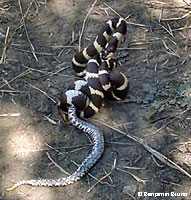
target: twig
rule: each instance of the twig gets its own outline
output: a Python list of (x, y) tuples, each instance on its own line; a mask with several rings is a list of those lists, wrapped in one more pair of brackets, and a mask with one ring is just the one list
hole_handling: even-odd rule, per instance
[[(60, 75), (60, 76), (64, 76), (68, 77), (69, 76), (70, 78), (71, 75), (58, 74), (58, 73), (68, 68), (70, 66), (66, 66), (66, 67), (60, 69), (54, 72), (43, 71), (41, 70), (29, 67), (26, 67), (26, 68), (31, 70), (32, 71), (38, 72), (44, 74), (46, 76), (52, 76), (57, 74)], [(56, 66), (55, 67), (55, 68), (59, 66), (60, 65), (62, 66), (63, 63), (62, 63)]]
[[(52, 76), (59, 73), (60, 72), (65, 70), (69, 68), (71, 66), (68, 66), (64, 67), (54, 72), (52, 72), (51, 71), (50, 76)], [(62, 63), (60, 64), (55, 67), (55, 68), (58, 67), (64, 66), (66, 63)]]
[[(129, 135), (126, 133), (116, 128), (102, 122), (95, 120), (96, 121), (101, 124), (110, 128), (111, 129), (116, 131), (126, 136), (136, 142), (140, 144), (149, 152), (157, 158), (162, 162), (166, 164), (168, 166), (172, 168), (176, 169), (180, 171), (184, 174), (190, 178), (191, 178), (191, 174), (190, 174), (178, 165), (169, 159), (165, 156), (155, 150), (147, 145), (145, 140), (142, 139), (135, 136)], [(186, 111), (188, 111), (187, 109)]]
[(167, 51), (165, 51), (166, 53), (174, 56), (180, 58), (180, 56), (176, 53), (174, 49), (170, 48), (165, 42), (163, 39), (162, 42), (164, 46)]
[[(50, 48), (55, 48), (53, 49), (58, 48), (75, 48), (77, 46), (67, 45), (52, 45), (54, 46), (50, 46)], [(73, 38), (72, 40), (74, 40)], [(72, 37), (73, 37), (73, 36), (72, 35)]]
[(180, 20), (185, 18), (191, 14), (191, 11), (189, 11), (189, 12), (182, 16), (183, 17), (171, 18), (166, 18), (160, 20), (164, 21), (175, 21)]
[(129, 169), (136, 170), (143, 170), (147, 168), (143, 167), (145, 168), (135, 167), (123, 166), (119, 166), (119, 168)]
[(155, 150), (150, 147), (145, 143), (143, 143), (143, 145), (147, 151), (148, 151), (157, 158), (164, 163), (170, 167), (176, 169), (180, 171), (190, 178), (191, 178), (191, 175), (186, 171), (178, 165), (169, 159), (165, 156)]
[[(178, 118), (176, 117), (179, 117), (190, 110), (191, 109), (187, 109), (178, 114), (173, 117), (175, 118), (173, 118), (163, 126), (155, 131), (153, 134), (159, 133), (161, 130), (165, 128), (170, 124)], [(169, 118), (171, 118), (170, 116)]]
[(24, 18), (25, 19), (26, 18), (32, 5), (34, 1), (34, 0), (30, 3), (30, 4), (26, 12), (25, 13), (22, 17), (22, 18), (17, 26), (14, 30), (12, 34), (9, 39), (8, 41), (7, 39), (7, 42), (3, 49), (3, 52), (0, 62), (1, 65), (4, 61), (5, 63), (5, 54), (8, 47), (17, 31), (19, 29), (23, 26), (22, 22)]
[(57, 122), (50, 118), (51, 117), (45, 116), (45, 119), (50, 123), (53, 125), (57, 125)]
[(104, 5), (108, 8), (119, 17), (122, 18), (120, 14), (107, 4), (105, 2)]
[(132, 173), (125, 170), (121, 169), (117, 167), (116, 170), (117, 170), (127, 173), (133, 177), (138, 183), (144, 183), (142, 184), (146, 185), (146, 181), (140, 178)]
[(25, 91), (11, 90), (0, 90), (1, 93), (25, 93)]
[(185, 27), (176, 28), (178, 29), (173, 29), (172, 32), (185, 30), (190, 29), (191, 29), (191, 26), (186, 26), (188, 27), (183, 26)]
[(94, 184), (93, 183), (92, 187), (89, 188), (87, 192), (89, 193), (96, 185), (109, 176), (110, 176), (115, 168), (116, 163), (116, 159), (115, 158), (114, 163), (110, 172), (108, 173), (100, 179)]
[(19, 117), (20, 115), (20, 113), (9, 113), (5, 114), (0, 114), (0, 117)]
[[(170, 36), (174, 37), (172, 32), (171, 29), (169, 30), (164, 26), (158, 23), (157, 24), (163, 28)], [(168, 25), (168, 27), (169, 27), (169, 26)]]
[(183, 1), (190, 9), (191, 7), (191, 5), (187, 2), (184, 0)]
[[(15, 45), (11, 45), (12, 48), (18, 51), (29, 53), (33, 54), (34, 53), (28, 50), (21, 49), (16, 47), (13, 46)], [(55, 56), (55, 54), (47, 53), (43, 52), (45, 53), (41, 52), (35, 52), (35, 54), (40, 55), (51, 56)]]
[(59, 168), (60, 171), (68, 175), (71, 175), (67, 172), (53, 160), (48, 152), (46, 152), (47, 156), (52, 163), (58, 168)]
[(112, 171), (108, 173), (96, 182), (87, 192), (89, 193), (95, 186), (106, 178), (111, 175)]
[(43, 94), (54, 103), (56, 104), (58, 102), (53, 99), (56, 98), (48, 94), (44, 91), (37, 87), (30, 84), (31, 87), (39, 91)]
[(85, 24), (87, 20), (87, 19), (91, 12), (93, 8), (97, 2), (99, 0), (95, 0), (87, 14), (83, 22), (82, 28), (80, 33), (79, 40), (79, 52), (81, 49), (81, 42), (83, 34), (85, 28)]
[(0, 85), (0, 89), (1, 89), (5, 86), (12, 82), (18, 78), (23, 76), (31, 72), (31, 69), (27, 69), (27, 70), (18, 75), (9, 81), (8, 81), (4, 84), (1, 86)]
[(23, 13), (23, 10), (21, 5), (21, 1), (19, 0), (18, 1), (19, 5), (22, 16), (22, 20), (24, 25), (24, 28), (26, 33), (27, 39), (30, 45), (32, 53), (36, 61), (38, 62), (38, 59), (35, 53), (35, 49), (29, 37), (28, 31), (26, 27), (25, 20)]
[(6, 56), (6, 52), (8, 41), (8, 37), (10, 29), (10, 27), (8, 27), (7, 30), (5, 38), (5, 43), (4, 41), (5, 47), (4, 45), (2, 56), (0, 62), (1, 65), (4, 61)]
[(125, 17), (125, 19), (116, 11), (108, 5), (105, 3), (103, 4), (107, 7), (119, 17), (124, 19), (125, 20), (127, 24), (138, 26), (142, 27), (146, 27), (146, 25), (142, 24), (132, 23), (134, 22), (128, 22), (126, 19)]

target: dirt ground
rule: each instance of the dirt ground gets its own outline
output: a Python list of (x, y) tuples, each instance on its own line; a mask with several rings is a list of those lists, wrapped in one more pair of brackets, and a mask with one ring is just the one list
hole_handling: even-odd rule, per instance
[[(1, 57), (0, 66), (0, 199), (7, 200), (77, 200), (128, 200), (139, 199), (143, 200), (164, 199), (191, 199), (191, 170), (190, 166), (191, 162), (191, 122), (191, 82), (190, 55), (191, 21), (191, 2), (187, 0), (109, 0), (105, 1), (77, 0), (2, 0), (0, 4), (0, 53)], [(71, 66), (71, 61), (79, 46), (86, 47), (95, 38), (98, 31), (107, 20), (118, 16), (126, 18), (128, 27), (126, 39), (117, 50), (117, 55), (120, 64), (119, 69), (129, 77), (130, 87), (129, 94), (126, 100), (122, 102), (116, 102), (106, 101), (104, 106), (97, 115), (87, 121), (100, 127), (104, 134), (105, 140), (105, 150), (102, 157), (84, 178), (76, 183), (66, 187), (50, 188), (40, 187), (22, 186), (11, 192), (4, 192), (5, 188), (22, 179), (41, 178), (52, 178), (67, 176), (53, 163), (55, 162), (69, 173), (72, 173), (91, 150), (91, 141), (72, 126), (63, 124), (60, 120), (57, 110), (56, 103), (61, 92), (65, 90), (76, 78)], [(138, 192), (156, 193), (172, 193), (177, 194), (187, 193), (185, 197), (171, 196), (166, 197), (138, 196)], [(82, 36), (81, 34), (84, 22), (84, 31)], [(130, 136), (135, 136), (132, 140)]]

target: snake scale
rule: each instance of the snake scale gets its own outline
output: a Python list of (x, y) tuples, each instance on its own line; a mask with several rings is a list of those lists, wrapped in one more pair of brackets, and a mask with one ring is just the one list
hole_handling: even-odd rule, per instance
[(88, 47), (79, 52), (73, 57), (72, 62), (73, 68), (77, 75), (77, 76), (82, 77), (82, 80), (78, 80), (71, 84), (65, 92), (61, 96), (58, 105), (58, 110), (63, 121), (67, 121), (77, 128), (88, 134), (92, 139), (93, 143), (93, 147), (91, 152), (79, 166), (75, 172), (71, 176), (54, 179), (37, 179), (23, 180), (19, 181), (9, 188), (4, 189), (7, 191), (11, 191), (22, 185), (43, 186), (53, 187), (51, 186), (65, 186), (73, 183), (81, 179), (98, 160), (104, 152), (104, 138), (102, 132), (96, 127), (78, 118), (83, 117), (87, 118), (92, 116), (99, 111), (103, 103), (103, 99), (106, 97), (110, 99), (119, 100), (124, 99), (127, 94), (129, 85), (127, 77), (122, 73), (116, 70), (117, 64), (117, 60), (114, 55), (115, 52), (118, 46), (124, 38), (127, 29), (125, 20), (121, 18), (108, 20), (101, 30), (92, 44)]

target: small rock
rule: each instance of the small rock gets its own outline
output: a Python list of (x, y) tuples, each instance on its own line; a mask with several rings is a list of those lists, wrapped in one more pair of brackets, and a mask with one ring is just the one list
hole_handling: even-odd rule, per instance
[(123, 193), (132, 195), (133, 197), (136, 192), (138, 188), (137, 185), (133, 184), (129, 185), (127, 185), (123, 187)]

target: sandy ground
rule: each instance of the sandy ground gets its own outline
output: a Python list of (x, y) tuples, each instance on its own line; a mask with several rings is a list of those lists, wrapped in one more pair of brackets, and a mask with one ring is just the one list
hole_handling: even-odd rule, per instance
[[(138, 197), (138, 192), (187, 193), (187, 197), (160, 197), (155, 199), (191, 199), (190, 181), (191, 177), (190, 173), (191, 153), (190, 134), (191, 130), (190, 121), (190, 108), (191, 104), (190, 95), (190, 69), (191, 5), (189, 0), (162, 0), (158, 1), (150, 0), (119, 0), (97, 1), (88, 17), (84, 27), (83, 37), (80, 43), (81, 47), (85, 47), (95, 38), (98, 31), (107, 20), (119, 15), (127, 19), (128, 28), (125, 42), (118, 49), (117, 54), (120, 64), (119, 69), (129, 77), (130, 87), (128, 98), (122, 102), (114, 102), (106, 101), (104, 106), (97, 115), (87, 121), (100, 127), (104, 134), (105, 140), (105, 151), (103, 156), (84, 178), (71, 186), (54, 188), (23, 186), (9, 193), (3, 190), (21, 179), (42, 178), (54, 178), (68, 175), (60, 171), (51, 160), (50, 157), (70, 174), (76, 169), (76, 163), (81, 163), (91, 149), (91, 142), (86, 136), (71, 126), (64, 125), (61, 121), (57, 111), (56, 102), (61, 92), (65, 90), (69, 84), (75, 80), (75, 75), (71, 66), (71, 61), (79, 46), (79, 40), (84, 20), (94, 1), (80, 0), (1, 0), (0, 5), (0, 53), (1, 57), (0, 74), (0, 191), (0, 199), (7, 200), (77, 200), (129, 200), (133, 199), (150, 200), (155, 198), (147, 196)], [(174, 162), (170, 165), (168, 161), (162, 160), (162, 155)], [(140, 139), (144, 140), (148, 146), (141, 144)], [(128, 137), (135, 136), (138, 138), (133, 140)], [(111, 129), (107, 125), (114, 127), (118, 130)], [(151, 155), (156, 149), (155, 156)], [(173, 166), (175, 162), (179, 168)]]

